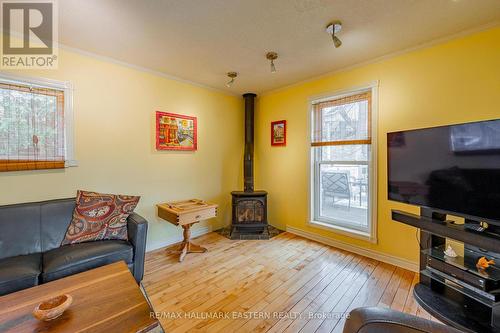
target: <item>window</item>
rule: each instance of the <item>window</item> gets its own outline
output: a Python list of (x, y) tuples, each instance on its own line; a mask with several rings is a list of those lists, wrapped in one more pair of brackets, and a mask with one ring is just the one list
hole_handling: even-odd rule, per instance
[(373, 233), (372, 226), (373, 205), (374, 201), (372, 197), (374, 184), (373, 177), (372, 126), (372, 89), (319, 101), (312, 102), (312, 132), (311, 155), (312, 186), (311, 195), (311, 218), (313, 223), (360, 235), (370, 238)]
[(0, 77), (0, 171), (11, 171), (45, 169), (63, 168), (68, 165), (67, 161), (72, 157), (72, 142), (71, 113), (67, 110), (71, 104), (67, 101), (69, 89), (67, 85), (50, 83), (44, 85), (30, 81), (13, 80), (5, 77)]

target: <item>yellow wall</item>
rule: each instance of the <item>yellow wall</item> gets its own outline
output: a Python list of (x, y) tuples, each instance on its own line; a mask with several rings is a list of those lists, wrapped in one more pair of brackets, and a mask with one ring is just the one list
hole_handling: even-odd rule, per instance
[[(390, 220), (390, 208), (403, 208), (416, 213), (416, 208), (386, 201), (386, 133), (390, 131), (485, 119), (500, 118), (500, 110), (496, 101), (500, 96), (500, 27), (490, 30), (410, 53), (266, 94), (258, 98), (256, 117), (256, 187), (269, 190), (269, 218), (271, 223), (282, 228), (289, 226), (413, 261), (418, 259), (418, 246), (415, 239), (415, 229)], [(155, 204), (163, 201), (199, 197), (217, 202), (220, 206), (219, 217), (211, 223), (217, 228), (230, 222), (230, 191), (242, 188), (243, 116), (241, 98), (183, 83), (69, 51), (60, 50), (59, 70), (31, 71), (17, 71), (13, 74), (72, 82), (74, 86), (75, 144), (78, 166), (61, 170), (0, 173), (0, 205), (5, 204), (74, 196), (77, 188), (112, 193), (137, 194), (143, 196), (136, 210), (150, 221), (148, 243), (150, 249), (179, 234), (179, 230), (156, 218)], [(307, 225), (308, 160), (307, 127), (309, 97), (367, 84), (379, 79), (378, 152), (378, 245), (343, 236)], [(198, 116), (198, 152), (157, 152), (154, 147), (154, 114), (158, 110)], [(271, 147), (269, 135), (271, 121), (287, 119), (287, 147)]]
[[(77, 189), (83, 189), (111, 193), (142, 195), (136, 211), (149, 220), (148, 247), (156, 247), (166, 240), (181, 234), (176, 228), (156, 218), (155, 203), (195, 197), (214, 201), (219, 204), (219, 217), (211, 222), (215, 228), (228, 222), (230, 218), (230, 191), (242, 188), (243, 124), (243, 107), (241, 98), (169, 79), (62, 49), (59, 54), (59, 69), (39, 71), (12, 71), (11, 74), (48, 78), (63, 81), (71, 81), (74, 86), (75, 143), (78, 166), (54, 171), (0, 172), (0, 205), (74, 196)], [(198, 116), (198, 152), (160, 152), (155, 150), (155, 110)]]
[[(496, 118), (500, 118), (500, 108), (497, 103), (500, 98), (500, 28), (493, 29), (388, 59), (293, 86), (261, 96), (258, 101), (256, 137), (256, 186), (269, 191), (269, 220), (274, 225), (283, 228), (289, 226), (415, 262), (418, 258), (418, 245), (416, 241), (414, 228), (390, 220), (390, 211), (394, 208), (402, 208), (408, 211), (417, 212), (415, 207), (394, 203), (387, 200), (386, 133), (392, 131)], [(378, 130), (378, 245), (340, 235), (307, 225), (308, 215), (308, 171), (309, 159), (308, 134), (309, 98), (367, 84), (379, 80)], [(287, 119), (287, 147), (270, 147), (270, 121)], [(332, 61), (335, 61), (335, 50), (332, 50)]]

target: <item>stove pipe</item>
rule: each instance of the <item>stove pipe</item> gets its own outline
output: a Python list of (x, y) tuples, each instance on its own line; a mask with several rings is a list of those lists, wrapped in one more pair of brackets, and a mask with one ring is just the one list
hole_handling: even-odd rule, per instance
[(254, 176), (253, 172), (254, 156), (254, 100), (257, 94), (251, 93), (247, 93), (243, 95), (245, 103), (245, 141), (244, 164), (244, 192), (254, 192)]

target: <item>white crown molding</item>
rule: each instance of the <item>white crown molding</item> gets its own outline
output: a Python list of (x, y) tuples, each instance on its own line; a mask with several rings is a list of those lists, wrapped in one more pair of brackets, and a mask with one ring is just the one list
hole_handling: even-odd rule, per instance
[(372, 64), (381, 62), (387, 60), (409, 53), (441, 44), (464, 37), (500, 26), (500, 21), (497, 20), (484, 25), (470, 29), (464, 30), (460, 32), (442, 37), (407, 48), (393, 52), (365, 61), (361, 62), (338, 69), (319, 75), (314, 76), (297, 82), (273, 89), (267, 90), (259, 93), (260, 96), (265, 96), (307, 83), (311, 82), (355, 69)]
[(193, 81), (185, 79), (172, 75), (162, 72), (151, 69), (141, 66), (133, 64), (110, 57), (101, 55), (91, 52), (87, 51), (77, 48), (71, 47), (67, 45), (59, 43), (59, 48), (76, 54), (88, 57), (105, 62), (107, 62), (139, 71), (143, 72), (164, 78), (170, 80), (194, 86), (216, 92), (224, 94), (224, 95), (240, 97), (239, 94), (234, 93), (207, 85)]
[[(240, 97), (239, 94), (234, 93), (221, 89), (182, 78), (162, 72), (150, 69), (142, 66), (136, 65), (113, 58), (77, 48), (72, 47), (62, 43), (56, 42), (57, 47), (64, 50), (83, 56), (95, 59), (101, 61), (110, 63), (143, 72), (164, 78), (170, 80), (194, 86), (216, 92), (231, 96), (235, 96)], [(11, 34), (21, 39), (22, 35), (17, 32), (12, 32)], [(0, 26), (0, 34), (4, 34), (3, 30)]]
[(373, 259), (393, 265), (415, 272), (419, 272), (419, 267), (418, 263), (405, 259), (369, 249), (361, 247), (344, 242), (322, 236), (293, 227), (287, 226), (286, 231), (296, 235), (322, 243), (334, 247), (357, 254)]
[[(393, 52), (365, 61), (361, 62), (331, 71), (273, 89), (257, 92), (260, 96), (264, 96), (306, 83), (347, 71), (393, 58), (408, 53), (440, 44), (486, 30), (494, 28), (500, 25), (500, 21), (496, 20), (489, 23), (471, 29), (467, 29), (457, 33), (442, 37), (401, 50)], [(147, 73), (167, 79), (187, 84), (201, 88), (231, 96), (240, 97), (240, 94), (232, 92), (172, 75), (123, 61), (110, 57), (101, 55), (88, 51), (66, 45), (62, 43), (57, 43), (59, 48), (84, 56), (111, 63), (132, 69)], [(3, 31), (0, 27), (0, 31), (3, 35)]]

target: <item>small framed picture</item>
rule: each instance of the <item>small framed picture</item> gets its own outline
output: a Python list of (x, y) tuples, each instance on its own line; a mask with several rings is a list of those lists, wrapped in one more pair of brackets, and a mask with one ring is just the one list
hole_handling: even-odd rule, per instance
[(193, 151), (197, 150), (197, 118), (189, 116), (156, 111), (156, 150), (174, 150)]
[(279, 121), (275, 121), (271, 123), (271, 145), (274, 146), (286, 146), (286, 120), (281, 120)]

